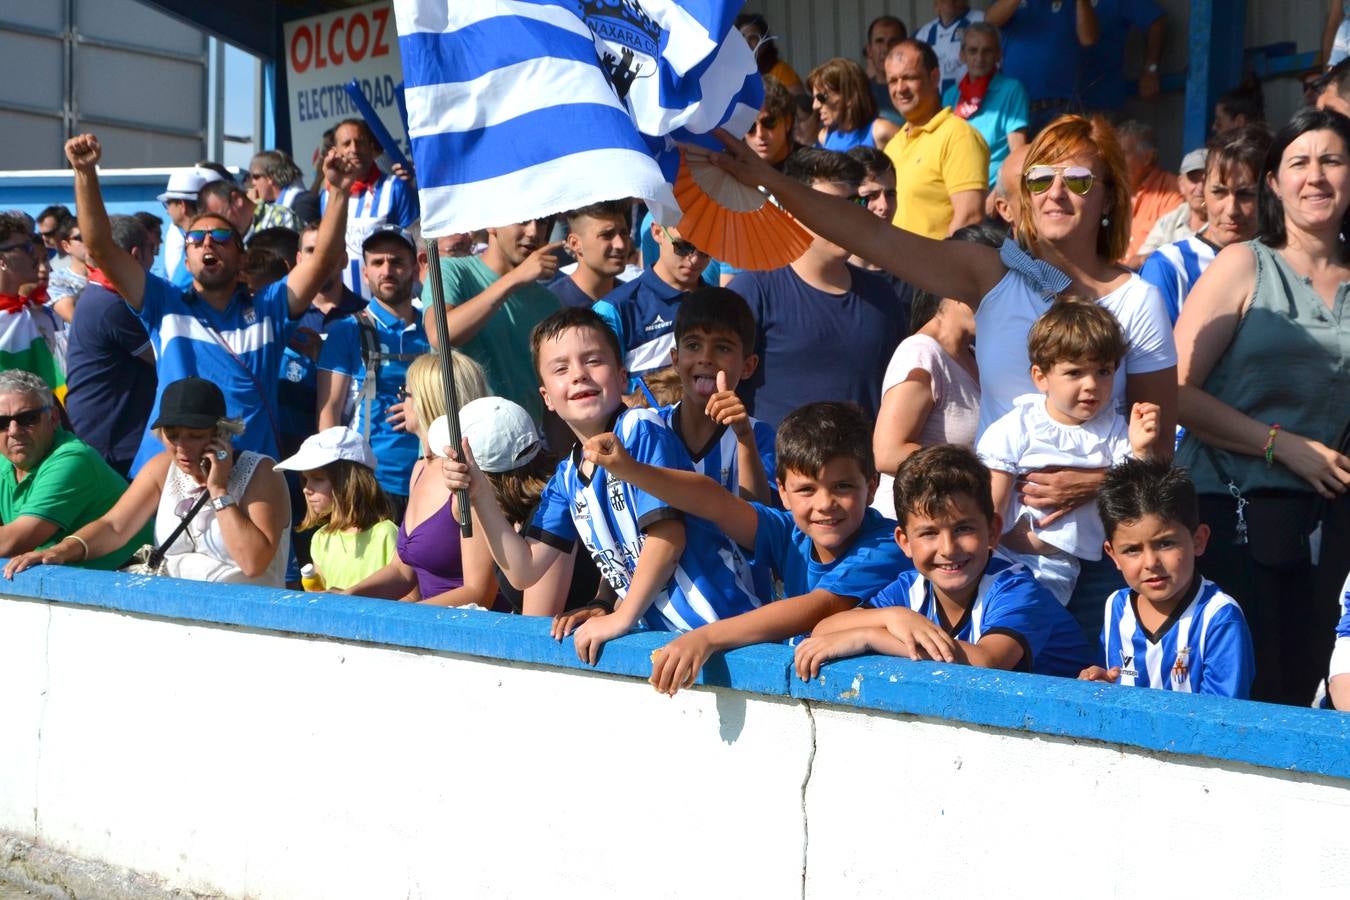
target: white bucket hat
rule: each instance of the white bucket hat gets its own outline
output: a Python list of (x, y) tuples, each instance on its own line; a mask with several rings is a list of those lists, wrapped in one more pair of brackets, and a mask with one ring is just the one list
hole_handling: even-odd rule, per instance
[(192, 167), (194, 168), (177, 170), (171, 174), (165, 191), (156, 198), (162, 203), (171, 200), (184, 200), (196, 203), (200, 189), (207, 184), (215, 181), (222, 180), (222, 176), (214, 170), (202, 167)]

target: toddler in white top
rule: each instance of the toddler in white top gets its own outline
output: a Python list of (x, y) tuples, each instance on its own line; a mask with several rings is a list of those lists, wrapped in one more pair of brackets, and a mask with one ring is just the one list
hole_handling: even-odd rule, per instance
[(1017, 477), (1048, 466), (1104, 469), (1132, 455), (1142, 458), (1157, 433), (1159, 409), (1155, 403), (1134, 403), (1128, 425), (1111, 403), (1115, 370), (1128, 349), (1118, 322), (1110, 312), (1094, 303), (1062, 297), (1033, 325), (1028, 338), (1032, 380), (1040, 393), (1018, 396), (1012, 410), (993, 423), (978, 440), (976, 451), (991, 471), (995, 510), (1004, 517), (1003, 552), (1028, 566), (1038, 581), (1067, 606), (1079, 573), (1079, 559), (1100, 560), (1105, 533), (1094, 504), (1084, 503), (1039, 526), (1037, 521), (1048, 516), (1023, 504), (1014, 489)]

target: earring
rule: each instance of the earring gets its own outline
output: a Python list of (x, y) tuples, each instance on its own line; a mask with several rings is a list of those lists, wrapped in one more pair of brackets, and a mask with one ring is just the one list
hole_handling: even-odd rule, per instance
[(1103, 215), (1101, 222), (1101, 227), (1108, 227), (1110, 220), (1109, 215)]

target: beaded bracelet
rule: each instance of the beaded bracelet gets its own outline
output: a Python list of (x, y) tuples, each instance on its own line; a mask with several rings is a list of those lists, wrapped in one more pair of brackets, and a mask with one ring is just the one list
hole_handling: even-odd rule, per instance
[(1265, 463), (1268, 469), (1273, 465), (1274, 459), (1274, 444), (1277, 434), (1281, 429), (1280, 424), (1276, 423), (1269, 428), (1267, 440), (1264, 449)]

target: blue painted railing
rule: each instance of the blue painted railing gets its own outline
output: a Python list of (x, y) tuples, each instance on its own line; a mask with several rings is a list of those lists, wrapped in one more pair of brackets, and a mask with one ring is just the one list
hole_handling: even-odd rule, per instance
[[(791, 649), (780, 645), (757, 645), (713, 657), (703, 670), (699, 683), (747, 692), (1113, 744), (1337, 778), (1350, 778), (1350, 714), (1231, 700), (872, 656), (825, 665), (819, 679), (804, 683), (793, 673)], [(426, 607), (365, 598), (202, 583), (60, 567), (36, 567), (0, 585), (0, 595), (112, 610), (126, 613), (436, 651), (567, 669), (584, 669), (570, 641), (552, 641), (546, 620), (477, 611)], [(672, 637), (664, 633), (638, 633), (608, 643), (602, 653), (596, 671), (645, 679), (650, 673), (650, 653)]]

